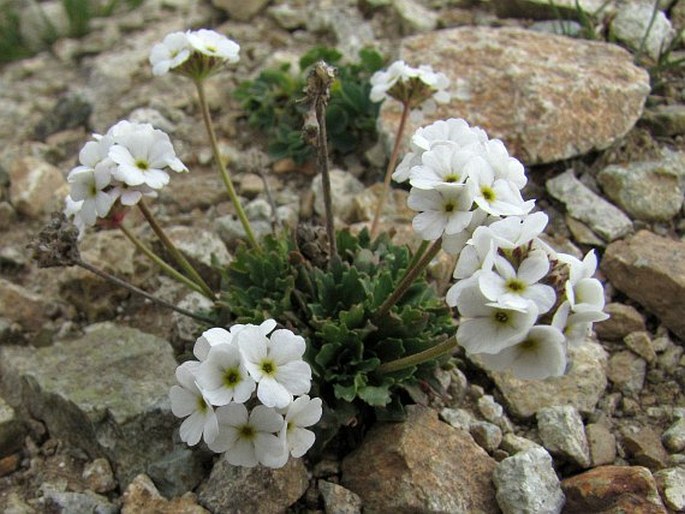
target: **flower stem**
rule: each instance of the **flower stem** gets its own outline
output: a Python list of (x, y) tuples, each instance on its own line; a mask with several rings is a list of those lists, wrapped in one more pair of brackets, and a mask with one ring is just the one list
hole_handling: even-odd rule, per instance
[(128, 290), (144, 297), (151, 301), (184, 315), (205, 323), (214, 324), (214, 320), (197, 314), (185, 309), (179, 307), (167, 301), (150, 294), (143, 290), (105, 271), (79, 259), (74, 264), (87, 270), (99, 276), (104, 279)]
[(146, 219), (157, 236), (162, 243), (170, 253), (179, 266), (184, 269), (191, 279), (201, 288), (204, 295), (213, 300), (217, 297), (197, 271), (188, 261), (176, 247), (163, 230), (154, 217), (152, 213), (141, 198), (137, 205), (143, 215)]
[(437, 254), (441, 247), (441, 239), (437, 239), (433, 244), (423, 255), (413, 267), (408, 268), (393, 293), (386, 299), (373, 316), (374, 320), (379, 320), (388, 314), (391, 308), (402, 298), (414, 281), (419, 275), (428, 265)]
[(260, 247), (255, 237), (248, 219), (235, 191), (230, 173), (224, 163), (220, 155), (217, 139), (213, 124), (211, 118), (202, 79), (194, 81), (198, 94), (199, 102), (204, 123), (209, 137), (213, 155), (221, 177), (237, 215), (243, 226), (246, 236), (252, 247), (259, 250)]
[(412, 257), (412, 259), (409, 264), (407, 269), (410, 269), (416, 265), (424, 254), (430, 242), (426, 240), (422, 240), (419, 246)]
[(123, 224), (119, 224), (119, 227), (126, 237), (143, 253), (151, 260), (160, 267), (163, 271), (176, 280), (184, 284), (191, 289), (204, 295), (205, 294), (201, 287), (171, 266), (149, 248), (128, 229)]
[(429, 349), (398, 359), (380, 365), (377, 371), (383, 374), (391, 373), (429, 361), (451, 353), (457, 348), (458, 344), (456, 337), (452, 337)]
[(379, 222), (387, 197), (389, 191), (392, 174), (396, 165), (408, 116), (411, 110), (409, 102), (405, 101), (403, 104), (403, 109), (394, 146), (391, 155), (386, 171), (384, 179), (383, 187), (381, 191), (381, 196), (378, 202), (372, 223), (370, 233), (372, 239), (377, 235)]

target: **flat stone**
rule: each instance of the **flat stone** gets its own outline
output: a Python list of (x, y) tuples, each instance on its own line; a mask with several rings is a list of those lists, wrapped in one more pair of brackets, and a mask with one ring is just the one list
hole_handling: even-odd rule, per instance
[(606, 371), (607, 361), (607, 354), (599, 344), (587, 339), (580, 346), (569, 348), (569, 359), (572, 364), (567, 374), (563, 376), (539, 381), (529, 381), (517, 379), (507, 373), (489, 372), (502, 395), (511, 415), (523, 418), (529, 418), (545, 407), (560, 405), (572, 405), (581, 413), (592, 413), (607, 385)]
[(611, 165), (604, 168), (598, 173), (597, 179), (605, 194), (615, 203), (634, 219), (649, 221), (668, 221), (680, 212), (683, 202), (683, 191), (680, 186), (679, 181), (678, 171), (673, 168), (673, 160), (656, 161), (632, 162), (625, 165)]
[(64, 202), (66, 180), (59, 169), (47, 162), (35, 157), (25, 156), (14, 161), (9, 168), (10, 181), (9, 198), (17, 213), (35, 219), (48, 212)]
[(47, 312), (49, 304), (45, 297), (33, 292), (18, 284), (16, 284), (0, 277), (0, 317), (19, 324), (24, 330), (33, 331), (48, 320)]
[(657, 358), (656, 353), (652, 345), (649, 333), (645, 331), (635, 331), (637, 332), (632, 332), (624, 337), (624, 341), (627, 347), (636, 354), (638, 355), (648, 363), (654, 362)]
[(671, 105), (659, 105), (645, 109), (642, 120), (656, 135), (663, 136), (672, 136), (685, 134), (685, 104), (673, 104)]
[(399, 423), (379, 423), (368, 432), (361, 445), (343, 460), (341, 484), (362, 497), (364, 512), (496, 512), (497, 506), (491, 478), (496, 463), (473, 440), (467, 432), (453, 428), (437, 419), (437, 414), (430, 409), (416, 405), (409, 408), (407, 421)]
[(685, 511), (685, 468), (680, 467), (661, 470), (655, 473), (654, 476), (663, 499), (669, 508), (677, 512)]
[(639, 303), (658, 317), (662, 323), (685, 341), (685, 318), (682, 314), (685, 310), (685, 242), (676, 241), (645, 231), (641, 231), (628, 239), (615, 242), (608, 246), (601, 264), (601, 269), (614, 287)]
[(284, 467), (276, 469), (259, 466), (252, 468), (232, 466), (223, 455), (215, 464), (209, 477), (200, 487), (198, 494), (200, 503), (212, 512), (253, 512), (262, 514), (279, 514), (283, 512), (303, 495), (309, 485), (307, 471), (301, 460), (291, 458)]
[(6, 457), (17, 451), (22, 447), (26, 433), (24, 425), (17, 416), (15, 410), (0, 396), (0, 458)]
[(210, 511), (197, 504), (197, 499), (193, 493), (189, 493), (181, 497), (175, 498), (170, 501), (163, 497), (156, 488), (150, 478), (144, 474), (138, 474), (124, 491), (123, 498), (122, 514), (145, 514), (149, 513), (180, 514), (210, 514)]
[(557, 21), (560, 17), (562, 20), (575, 19), (579, 19), (578, 6), (586, 13), (590, 14), (600, 12), (604, 15), (614, 13), (618, 2), (615, 0), (587, 0), (494, 0), (494, 6), (499, 17), (513, 17), (552, 20)]
[(100, 495), (89, 491), (83, 492), (57, 491), (47, 490), (44, 497), (46, 512), (71, 513), (69, 512), (78, 513), (95, 512), (99, 514), (115, 514), (119, 513), (119, 508), (108, 500), (106, 496)]
[(666, 510), (661, 502), (654, 478), (647, 468), (639, 466), (601, 466), (564, 480), (561, 485), (566, 497), (565, 514), (585, 514), (593, 512), (600, 512), (610, 514), (628, 513), (633, 514), (666, 514)]
[[(357, 207), (355, 203), (356, 197), (364, 191), (365, 187), (359, 180), (349, 173), (335, 169), (330, 171), (331, 192), (331, 196), (333, 200), (333, 215), (348, 223), (353, 223), (357, 221), (363, 221), (356, 218)], [(325, 216), (325, 210), (324, 206), (321, 175), (319, 174), (313, 179), (311, 188), (314, 193), (314, 208), (316, 213), (320, 216)]]
[(433, 10), (427, 8), (415, 0), (393, 0), (392, 7), (400, 20), (401, 30), (403, 34), (411, 34), (419, 32), (427, 32), (435, 29), (438, 23), (438, 14)]
[(171, 498), (182, 495), (189, 491), (193, 491), (206, 476), (207, 463), (212, 460), (208, 452), (199, 452), (184, 445), (176, 448), (148, 466), (147, 473), (163, 496)]
[[(650, 92), (648, 73), (634, 65), (630, 54), (616, 45), (600, 42), (581, 40), (515, 28), (462, 27), (437, 31), (405, 38), (401, 43), (399, 57), (412, 65), (427, 64), (447, 75), (451, 80), (452, 100), (418, 122), (409, 122), (407, 132), (407, 140), (417, 127), (441, 119), (460, 117), (486, 130), (490, 136), (502, 139), (512, 153), (530, 165), (556, 161), (584, 154), (594, 149), (606, 148), (629, 131), (640, 117), (646, 96)], [(379, 122), (380, 133), (388, 148), (392, 147), (401, 114), (400, 102), (386, 100), (382, 107)]]
[(526, 451), (533, 448), (544, 448), (537, 443), (531, 440), (513, 433), (506, 433), (503, 437), (500, 447), (510, 454), (514, 454)]
[(587, 224), (592, 230), (606, 241), (612, 241), (626, 235), (632, 231), (632, 222), (621, 210), (592, 191), (575, 177), (573, 170), (569, 168), (566, 172), (546, 181), (546, 189), (551, 195), (565, 205), (569, 215)]
[(107, 459), (100, 457), (84, 465), (82, 477), (90, 489), (97, 493), (108, 493), (114, 490), (117, 486), (112, 467)]
[(597, 336), (601, 340), (621, 340), (630, 333), (640, 331), (644, 331), (646, 327), (644, 318), (640, 312), (632, 306), (621, 303), (609, 303), (605, 305), (604, 310), (609, 316), (607, 320), (594, 324), (593, 328)]
[(610, 25), (610, 36), (636, 50), (641, 49), (654, 60), (657, 60), (662, 50), (668, 47), (675, 36), (675, 32), (664, 12), (658, 11), (653, 19), (653, 4), (637, 2), (629, 2), (619, 8)]
[(662, 442), (668, 451), (675, 453), (681, 452), (685, 450), (685, 418), (678, 418), (662, 435)]
[(453, 427), (467, 431), (470, 431), (470, 426), (474, 421), (473, 415), (465, 409), (444, 408), (440, 412), (440, 418)]
[(145, 470), (148, 465), (171, 450), (173, 435), (179, 424), (169, 408), (168, 391), (174, 381), (175, 359), (170, 345), (162, 339), (130, 328), (107, 322), (89, 326), (85, 335), (77, 340), (60, 342), (46, 348), (0, 347), (0, 374), (7, 401), (14, 407), (23, 407), (35, 418), (43, 421), (51, 435), (87, 452), (91, 458), (106, 457), (113, 463), (119, 483), (125, 487), (136, 474)]
[(609, 360), (607, 372), (607, 376), (614, 385), (617, 390), (628, 396), (636, 396), (643, 388), (646, 372), (646, 362), (640, 357), (629, 351), (621, 351), (613, 354)]
[(478, 421), (471, 424), (469, 428), (470, 433), (476, 442), (485, 450), (490, 454), (498, 448), (502, 441), (503, 436), (502, 431), (497, 425), (487, 422)]
[(561, 512), (565, 499), (556, 474), (554, 470), (551, 456), (542, 448), (533, 448), (507, 458), (498, 464), (493, 475), (493, 481), (497, 490), (497, 501), (504, 514), (555, 514)]
[(252, 0), (248, 1), (236, 0), (211, 0), (214, 6), (228, 14), (231, 19), (238, 21), (248, 21), (252, 18), (270, 3), (270, 0)]
[(598, 423), (592, 423), (585, 426), (585, 430), (589, 446), (592, 465), (597, 466), (612, 464), (616, 458), (616, 438), (612, 433), (605, 425)]
[(551, 454), (572, 462), (583, 468), (590, 468), (591, 461), (588, 443), (582, 418), (576, 409), (571, 406), (554, 406), (541, 409), (536, 414), (538, 430), (544, 446)]
[(318, 488), (321, 494), (323, 500), (326, 513), (335, 514), (361, 514), (362, 510), (362, 502), (358, 495), (338, 484), (321, 479), (318, 483)]
[(623, 445), (627, 453), (636, 464), (644, 466), (654, 470), (665, 468), (668, 463), (668, 454), (662, 444), (661, 439), (657, 433), (650, 427), (643, 427), (636, 429), (627, 428), (623, 430)]

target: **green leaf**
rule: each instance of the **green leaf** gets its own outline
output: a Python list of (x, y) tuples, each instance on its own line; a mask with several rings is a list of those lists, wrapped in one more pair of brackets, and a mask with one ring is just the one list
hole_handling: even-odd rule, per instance
[(358, 396), (368, 404), (375, 407), (381, 407), (387, 405), (391, 400), (390, 392), (386, 386), (382, 386), (378, 387), (374, 386), (366, 386), (358, 389)]

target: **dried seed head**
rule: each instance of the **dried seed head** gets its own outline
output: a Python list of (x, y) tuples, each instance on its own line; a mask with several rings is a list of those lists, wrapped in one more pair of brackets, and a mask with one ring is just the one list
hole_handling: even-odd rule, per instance
[(71, 266), (76, 264), (81, 261), (78, 246), (78, 242), (79, 230), (73, 223), (69, 222), (63, 213), (58, 212), (53, 214), (50, 222), (45, 226), (28, 246), (33, 252), (33, 257), (41, 268), (52, 267)]

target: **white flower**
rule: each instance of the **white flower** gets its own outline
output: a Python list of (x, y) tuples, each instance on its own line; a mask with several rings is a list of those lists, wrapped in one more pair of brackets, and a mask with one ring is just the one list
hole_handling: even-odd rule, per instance
[(469, 210), (473, 202), (473, 197), (468, 187), (456, 184), (439, 186), (432, 190), (425, 190), (414, 188), (410, 191), (407, 204), (412, 209), (421, 212), (413, 218), (412, 226), (423, 240), (436, 240), (444, 234), (457, 234), (466, 228), (474, 215)]
[(511, 263), (501, 256), (496, 256), (494, 262), (497, 272), (491, 271), (482, 272), (479, 276), (479, 284), (481, 291), (489, 300), (514, 309), (525, 309), (531, 300), (535, 303), (540, 314), (548, 312), (554, 305), (556, 301), (556, 294), (551, 286), (536, 283), (548, 274), (550, 265), (547, 255), (542, 250), (536, 250), (529, 253), (516, 270)]
[(441, 184), (464, 184), (468, 176), (465, 166), (475, 154), (471, 151), (459, 149), (456, 145), (445, 143), (423, 153), (421, 157), (421, 164), (412, 168), (410, 174), (410, 184), (414, 187), (421, 189), (432, 189)]
[(565, 285), (566, 297), (570, 305), (572, 311), (576, 312), (597, 311), (602, 311), (605, 303), (604, 292), (602, 285), (597, 279), (591, 278), (597, 267), (597, 259), (592, 249), (581, 261), (570, 255), (562, 253), (558, 254), (558, 259), (569, 266), (569, 278)]
[(216, 414), (211, 406), (202, 393), (195, 380), (195, 373), (199, 365), (198, 361), (188, 361), (177, 367), (176, 377), (181, 386), (175, 385), (171, 387), (169, 395), (173, 414), (178, 417), (186, 417), (180, 428), (180, 438), (190, 446), (197, 444), (202, 436), (209, 445), (216, 437), (219, 430)]
[(503, 142), (497, 139), (493, 139), (486, 142), (483, 146), (483, 156), (494, 171), (496, 179), (503, 179), (515, 185), (516, 188), (520, 190), (526, 185), (527, 181), (522, 163), (515, 158), (510, 156)]
[[(210, 350), (213, 346), (223, 344), (231, 344), (235, 335), (248, 326), (255, 327), (255, 325), (234, 324), (229, 331), (219, 327), (207, 329), (196, 341), (193, 351), (196, 358), (200, 361), (205, 361)], [(275, 320), (271, 319), (267, 319), (258, 326), (261, 333), (266, 337), (275, 328), (277, 324)]]
[(309, 395), (304, 395), (294, 400), (289, 406), (285, 414), (285, 422), (280, 435), (285, 439), (287, 449), (293, 457), (298, 458), (304, 455), (314, 443), (315, 439), (315, 434), (305, 428), (315, 424), (319, 421), (322, 415), (322, 404), (321, 399), (317, 398), (310, 399)]
[[(81, 202), (79, 210), (75, 215), (86, 226), (93, 226), (98, 217), (103, 218), (107, 216), (117, 196), (103, 190), (110, 184), (112, 178), (110, 170), (105, 166), (98, 166), (94, 169), (84, 166), (79, 166), (71, 171), (67, 177), (71, 187), (69, 196), (73, 202)], [(73, 208), (77, 204), (71, 204)]]
[(564, 335), (556, 328), (549, 326), (542, 326), (538, 325), (531, 328), (525, 338), (517, 344), (510, 346), (495, 354), (482, 353), (475, 355), (485, 368), (496, 371), (510, 370), (516, 378), (530, 380), (562, 376), (566, 370), (567, 359)]
[(450, 95), (447, 89), (449, 85), (449, 79), (442, 73), (434, 72), (431, 66), (423, 65), (418, 68), (413, 68), (401, 60), (392, 63), (387, 71), (376, 71), (370, 80), (371, 86), (370, 98), (372, 102), (379, 102), (390, 96), (399, 100), (408, 102), (415, 107), (429, 99), (439, 103), (445, 103), (449, 101)]
[(143, 184), (136, 186), (131, 186), (127, 184), (119, 182), (116, 182), (109, 192), (118, 199), (121, 204), (125, 206), (131, 206), (135, 205), (140, 201), (142, 197), (155, 198), (158, 196), (157, 191), (151, 188), (147, 184)]
[(226, 451), (226, 458), (230, 464), (248, 467), (253, 467), (259, 464), (274, 468), (282, 467), (288, 460), (288, 452), (284, 441), (275, 434), (280, 432), (284, 424), (284, 418), (273, 409), (261, 405), (257, 406), (248, 414), (247, 408), (242, 404), (232, 403), (217, 409), (217, 416), (219, 423), (219, 432), (216, 438), (208, 445), (211, 450), (218, 453)]
[(527, 244), (532, 241), (541, 234), (548, 222), (548, 216), (543, 212), (536, 212), (521, 216), (510, 216), (489, 225), (488, 228), (495, 243), (498, 248), (509, 249), (513, 249)]
[(592, 324), (607, 319), (610, 315), (598, 310), (596, 311), (590, 310), (572, 313), (570, 302), (564, 300), (555, 313), (552, 320), (552, 325), (563, 333), (569, 345), (576, 345), (583, 342), (592, 333)]
[(239, 350), (236, 345), (223, 343), (211, 347), (206, 359), (201, 364), (196, 372), (197, 382), (204, 390), (204, 397), (214, 405), (221, 406), (226, 405), (232, 401), (239, 403), (244, 403), (249, 399), (256, 387), (254, 380), (249, 376)]
[(446, 253), (453, 255), (459, 255), (466, 245), (468, 241), (472, 238), (473, 233), (479, 226), (485, 226), (490, 222), (489, 215), (477, 207), (473, 212), (473, 216), (467, 227), (457, 234), (447, 234), (443, 235), (442, 248)]
[(191, 48), (186, 34), (182, 32), (174, 32), (165, 36), (163, 42), (155, 44), (152, 49), (149, 58), (150, 63), (152, 67), (153, 74), (158, 76), (166, 74), (169, 70), (177, 67), (187, 60), (191, 53)]
[(469, 182), (473, 184), (476, 192), (474, 200), (481, 209), (492, 215), (499, 216), (522, 215), (526, 214), (534, 207), (534, 201), (523, 201), (519, 190), (514, 183), (508, 180), (496, 177), (495, 171), (489, 163), (481, 156), (475, 156), (469, 163)]
[(63, 211), (65, 216), (68, 218), (73, 218), (72, 221), (74, 225), (78, 228), (79, 232), (79, 238), (82, 236), (85, 230), (86, 226), (85, 222), (81, 219), (79, 214), (84, 201), (74, 201), (68, 194), (65, 199), (65, 207)]
[(186, 35), (188, 42), (193, 49), (200, 53), (211, 57), (215, 57), (233, 64), (239, 60), (239, 54), (240, 46), (234, 41), (212, 30), (201, 29), (197, 31), (188, 31)]
[(300, 395), (308, 392), (311, 385), (311, 368), (302, 359), (306, 346), (304, 339), (288, 330), (283, 329), (275, 330), (268, 339), (258, 327), (248, 326), (237, 334), (236, 340), (245, 361), (246, 368), (254, 380), (258, 383), (257, 396), (262, 403), (269, 407), (284, 408), (292, 401), (294, 395)]
[(118, 165), (113, 172), (113, 177), (130, 186), (145, 185), (153, 189), (160, 189), (169, 182), (169, 176), (164, 169), (168, 167), (177, 172), (188, 171), (184, 164), (177, 158), (172, 145), (167, 134), (158, 129), (154, 129), (150, 124), (124, 123), (120, 122), (109, 130), (113, 136), (114, 143), (109, 150), (109, 157)]
[(537, 319), (538, 312), (534, 303), (530, 302), (525, 311), (516, 310), (492, 303), (481, 293), (478, 287), (469, 287), (462, 292), (457, 305), (461, 318), (456, 336), (459, 343), (470, 353), (498, 353), (507, 347), (522, 341)]

